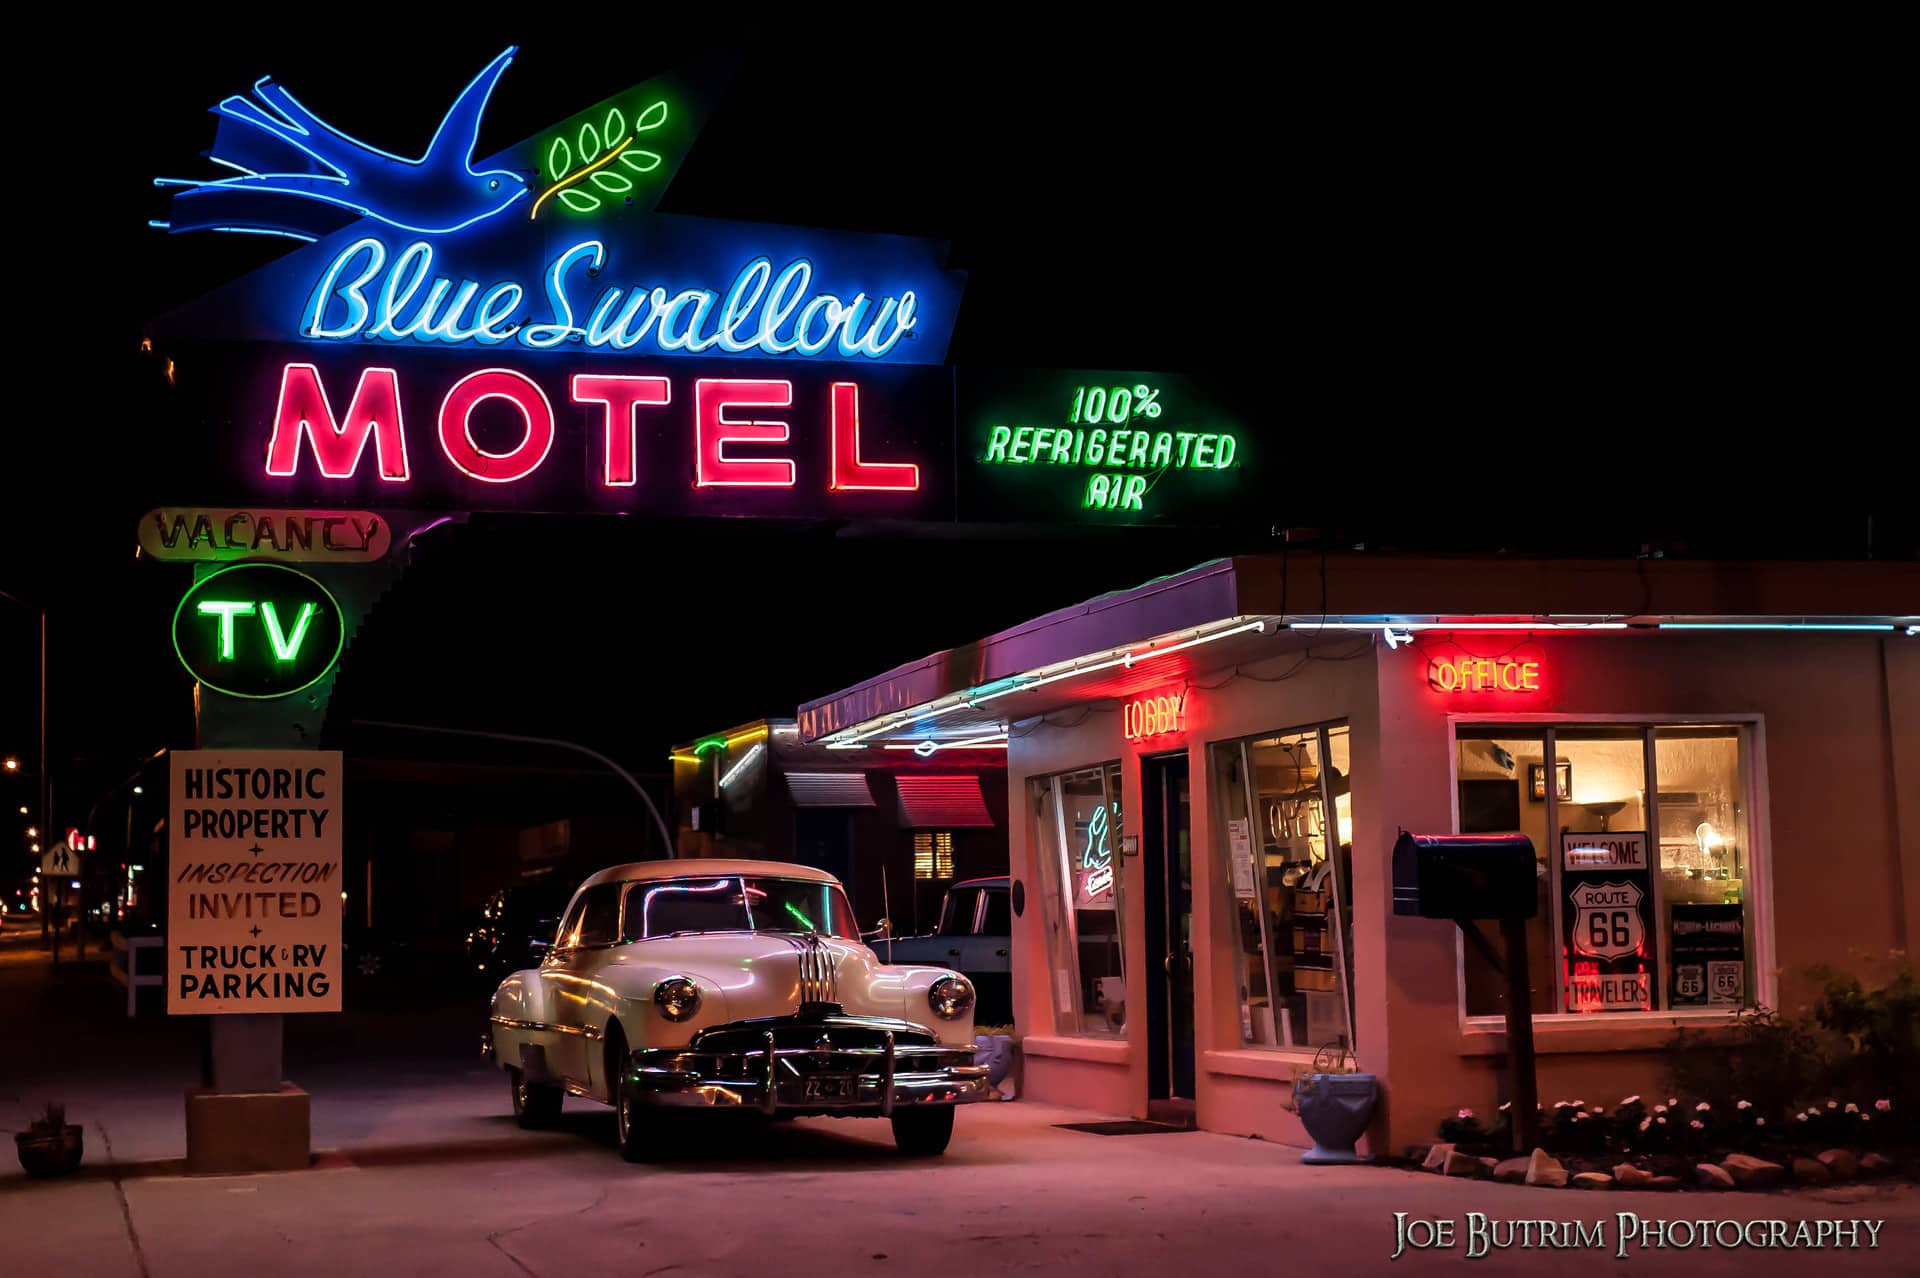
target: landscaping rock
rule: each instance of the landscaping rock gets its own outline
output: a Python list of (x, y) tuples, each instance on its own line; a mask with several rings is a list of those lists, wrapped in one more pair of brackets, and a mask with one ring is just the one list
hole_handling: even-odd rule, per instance
[(1731, 1190), (1736, 1186), (1733, 1178), (1723, 1167), (1712, 1164), (1698, 1164), (1696, 1170), (1701, 1186), (1708, 1189)]
[(1536, 1148), (1529, 1157), (1524, 1181), (1527, 1185), (1553, 1187), (1565, 1187), (1568, 1183), (1569, 1177), (1566, 1168), (1542, 1149)]
[(1613, 1168), (1613, 1177), (1622, 1188), (1642, 1188), (1648, 1186), (1654, 1178), (1653, 1173), (1623, 1162)]
[(1496, 1181), (1504, 1183), (1522, 1183), (1526, 1182), (1531, 1159), (1520, 1157), (1515, 1157), (1498, 1162), (1493, 1169), (1493, 1177)]
[(1668, 1192), (1677, 1191), (1681, 1186), (1681, 1182), (1678, 1177), (1670, 1175), (1659, 1175), (1651, 1178), (1646, 1187), (1649, 1190), (1657, 1192)]
[(1779, 1164), (1745, 1154), (1729, 1154), (1720, 1164), (1737, 1186), (1743, 1189), (1765, 1188), (1780, 1183), (1786, 1177), (1786, 1168)]
[(1859, 1174), (1859, 1162), (1851, 1152), (1844, 1149), (1834, 1148), (1818, 1154), (1818, 1161), (1822, 1163), (1835, 1181), (1849, 1181)]
[(1884, 1155), (1874, 1152), (1862, 1156), (1858, 1161), (1858, 1171), (1863, 1176), (1878, 1176), (1886, 1174), (1894, 1170), (1894, 1162)]
[(1797, 1184), (1814, 1186), (1830, 1184), (1834, 1178), (1825, 1164), (1815, 1159), (1803, 1157), (1794, 1157), (1791, 1162), (1792, 1177)]
[(1448, 1143), (1438, 1143), (1429, 1148), (1421, 1164), (1423, 1169), (1444, 1174), (1447, 1163), (1455, 1152), (1455, 1145)]
[(1490, 1177), (1501, 1161), (1490, 1156), (1480, 1156), (1477, 1161), (1481, 1164), (1485, 1171)]
[(1404, 1148), (1403, 1155), (1407, 1161), (1423, 1166), (1431, 1147), (1425, 1144), (1412, 1144)]
[(1490, 1175), (1490, 1169), (1477, 1157), (1456, 1151), (1449, 1154), (1441, 1171), (1443, 1175), (1457, 1177), (1478, 1178)]
[(1579, 1189), (1594, 1190), (1610, 1190), (1614, 1184), (1614, 1178), (1606, 1173), (1592, 1172), (1583, 1172), (1573, 1175), (1571, 1181), (1572, 1186)]

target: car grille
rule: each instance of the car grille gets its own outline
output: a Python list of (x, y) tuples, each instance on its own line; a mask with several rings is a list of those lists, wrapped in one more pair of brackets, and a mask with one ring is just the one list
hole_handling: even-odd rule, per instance
[(802, 1005), (837, 1003), (837, 978), (834, 952), (817, 936), (810, 934), (795, 940), (800, 947), (799, 962), (799, 988)]
[(823, 1038), (830, 1042), (833, 1049), (883, 1049), (887, 1033), (892, 1032), (896, 1047), (931, 1046), (938, 1041), (931, 1031), (906, 1021), (838, 1016), (813, 1019), (778, 1017), (736, 1022), (697, 1033), (691, 1049), (700, 1053), (735, 1054), (762, 1051), (768, 1031), (774, 1034), (776, 1049), (816, 1049)]

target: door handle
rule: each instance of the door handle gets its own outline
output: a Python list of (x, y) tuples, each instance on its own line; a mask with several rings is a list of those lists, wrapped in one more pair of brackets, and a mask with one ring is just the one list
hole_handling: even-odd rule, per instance
[(1009, 956), (1009, 949), (1004, 947), (995, 950), (995, 955), (998, 957), (1005, 957)]
[(960, 956), (962, 951), (958, 948), (950, 948), (947, 952), (949, 956), (956, 957)]

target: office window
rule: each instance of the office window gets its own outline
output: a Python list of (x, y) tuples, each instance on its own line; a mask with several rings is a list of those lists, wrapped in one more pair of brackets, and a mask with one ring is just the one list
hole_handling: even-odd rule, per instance
[[(1528, 727), (1462, 726), (1455, 732), (1459, 827), (1461, 833), (1525, 833), (1536, 849), (1540, 910), (1528, 926), (1528, 967), (1533, 1011), (1575, 1016), (1638, 1011), (1732, 1011), (1755, 1003), (1753, 879), (1757, 869), (1748, 819), (1746, 731), (1736, 725), (1586, 725), (1570, 723)], [(1463, 947), (1464, 1006), (1469, 1016), (1497, 1016), (1505, 1012), (1505, 983), (1475, 946)]]

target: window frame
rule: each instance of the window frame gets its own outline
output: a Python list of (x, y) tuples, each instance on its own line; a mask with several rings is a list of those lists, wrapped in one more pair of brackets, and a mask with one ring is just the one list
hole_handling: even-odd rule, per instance
[[(1080, 961), (1080, 928), (1072, 872), (1065, 860), (1069, 847), (1063, 788), (1066, 779), (1097, 772), (1102, 786), (1102, 803), (1110, 815), (1118, 808), (1123, 819), (1115, 838), (1124, 843), (1124, 808), (1125, 768), (1121, 759), (1105, 759), (1025, 777), (1027, 798), (1033, 809), (1029, 820), (1030, 846), (1044, 858), (1049, 841), (1041, 827), (1052, 825), (1059, 893), (1055, 898), (1045, 866), (1040, 866), (1041, 911), (1045, 936), (1049, 1016), (1054, 1036), (1099, 1043), (1126, 1043), (1130, 1036), (1133, 1012), (1129, 1007), (1127, 1025), (1117, 1034), (1085, 1029), (1087, 1018)], [(1125, 848), (1117, 845), (1114, 854), (1114, 914), (1122, 981), (1129, 977), (1124, 872)], [(1059, 958), (1052, 947), (1063, 943), (1072, 970), (1071, 1008), (1061, 1009), (1058, 998)], [(1064, 924), (1063, 934), (1057, 941), (1046, 913), (1057, 907)], [(1051, 818), (1044, 815), (1043, 787), (1051, 802)], [(1071, 1024), (1063, 1023), (1063, 1015), (1071, 1017)]]
[[(1623, 727), (1730, 726), (1742, 735), (1738, 783), (1749, 814), (1747, 833), (1751, 889), (1753, 1006), (1777, 1007), (1778, 1000), (1772, 891), (1773, 866), (1764, 715), (1755, 713), (1618, 714), (1452, 712), (1445, 717), (1451, 830), (1458, 832), (1460, 819), (1458, 739), (1461, 728), (1483, 731), (1507, 726), (1540, 728)], [(1537, 1031), (1552, 1035), (1605, 1027), (1658, 1029), (1731, 1023), (1748, 1008), (1705, 1008), (1615, 1012), (1602, 1015), (1564, 1012), (1537, 1013), (1531, 1018)], [(1456, 1017), (1463, 1037), (1505, 1032), (1501, 1015), (1469, 1015), (1466, 1008), (1466, 941), (1454, 930)], [(1657, 850), (1658, 787), (1654, 731), (1646, 732), (1649, 846)], [(1545, 762), (1549, 778), (1546, 800), (1554, 813), (1558, 808), (1553, 770), (1558, 760), (1549, 734)], [(1658, 977), (1664, 990), (1668, 980), (1666, 927), (1660, 928)], [(1555, 886), (1551, 952), (1559, 954), (1562, 943), (1558, 890)], [(1624, 1042), (1617, 1046), (1580, 1049), (1597, 1051), (1640, 1050), (1639, 1042)]]
[[(1262, 740), (1313, 735), (1319, 756), (1321, 802), (1329, 825), (1328, 850), (1332, 898), (1329, 919), (1335, 946), (1336, 993), (1343, 1006), (1346, 1025), (1346, 1050), (1357, 1053), (1357, 1011), (1350, 972), (1352, 957), (1347, 921), (1341, 914), (1340, 893), (1345, 877), (1340, 866), (1337, 805), (1329, 776), (1332, 733), (1337, 729), (1346, 729), (1349, 755), (1348, 783), (1351, 796), (1353, 731), (1350, 717), (1337, 717), (1294, 726), (1253, 732), (1206, 742), (1204, 748), (1209, 788), (1216, 792), (1215, 805), (1224, 802), (1225, 791), (1212, 772), (1216, 749), (1233, 748), (1246, 781), (1242, 815), (1248, 820), (1250, 837), (1259, 839), (1259, 793), (1250, 753), (1251, 745)], [(1273, 970), (1277, 941), (1264, 905), (1259, 911), (1269, 1003), (1270, 1032), (1277, 1041), (1271, 1044), (1245, 1042), (1243, 1034), (1234, 1049), (1301, 1060), (1315, 1060), (1322, 1045), (1294, 1043), (1290, 1018), (1282, 1034)], [(1226, 918), (1234, 918), (1233, 870), (1227, 830), (1223, 820), (1212, 856), (1225, 893)], [(1245, 980), (1245, 955), (1236, 942), (1233, 960), (1236, 981)]]

